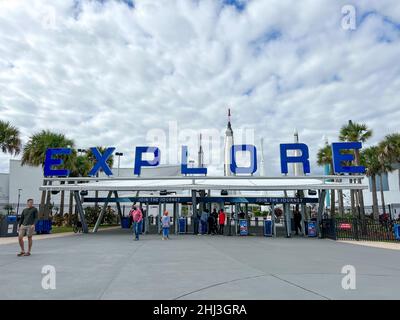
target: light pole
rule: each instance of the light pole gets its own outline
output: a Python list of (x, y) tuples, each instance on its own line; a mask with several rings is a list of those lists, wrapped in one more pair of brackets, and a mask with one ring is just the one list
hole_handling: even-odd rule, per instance
[(82, 155), (82, 153), (87, 153), (87, 150), (85, 149), (77, 149), (77, 152), (81, 154), (79, 155)]
[(118, 168), (117, 175), (120, 176), (120, 157), (124, 155), (123, 154), (122, 152), (116, 152), (115, 154), (118, 158)]
[(17, 206), (17, 210), (16, 214), (18, 218), (19, 213), (19, 209), (20, 199), (22, 189), (18, 189), (18, 197)]

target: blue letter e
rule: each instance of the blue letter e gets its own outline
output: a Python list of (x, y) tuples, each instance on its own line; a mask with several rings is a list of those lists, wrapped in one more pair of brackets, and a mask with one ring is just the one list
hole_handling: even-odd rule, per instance
[(332, 154), (334, 169), (334, 174), (345, 173), (365, 173), (365, 167), (361, 166), (347, 166), (343, 165), (343, 162), (351, 162), (355, 159), (353, 154), (347, 153), (342, 153), (342, 151), (347, 150), (354, 150), (363, 148), (361, 142), (341, 142), (337, 143), (332, 143)]
[(53, 166), (58, 166), (63, 164), (64, 162), (62, 159), (58, 158), (53, 158), (54, 155), (67, 155), (71, 154), (71, 149), (69, 148), (48, 148), (46, 151), (45, 161), (44, 166), (44, 175), (45, 177), (54, 176), (68, 176), (70, 173), (70, 171), (65, 169), (52, 169)]

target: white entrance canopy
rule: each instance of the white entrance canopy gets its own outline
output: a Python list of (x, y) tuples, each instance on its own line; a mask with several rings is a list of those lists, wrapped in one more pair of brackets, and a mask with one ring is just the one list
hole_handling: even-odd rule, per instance
[[(197, 176), (181, 176), (179, 177), (153, 177), (105, 178), (49, 178), (45, 179), (45, 184), (39, 190), (54, 191), (145, 191), (153, 191), (174, 190), (178, 191), (189, 190), (211, 190), (268, 191), (299, 190), (307, 190), (311, 189), (320, 190), (360, 190), (369, 188), (359, 182), (365, 176), (312, 176), (290, 177), (286, 176), (270, 177), (237, 176), (225, 177)], [(354, 183), (349, 183), (351, 178)]]

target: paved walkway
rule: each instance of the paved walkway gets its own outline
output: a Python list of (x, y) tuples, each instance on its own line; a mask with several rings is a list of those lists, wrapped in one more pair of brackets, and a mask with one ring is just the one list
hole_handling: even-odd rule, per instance
[[(133, 241), (129, 230), (115, 229), (92, 234), (77, 234), (34, 242), (34, 248), (32, 257), (16, 257), (17, 244), (0, 245), (0, 299), (307, 299), (400, 299), (400, 256), (397, 251), (353, 245), (326, 240), (299, 238), (288, 239), (284, 238), (201, 236), (184, 235), (171, 237), (170, 241), (161, 241), (159, 236), (147, 235), (137, 242)], [(53, 265), (56, 270), (56, 290), (41, 289), (43, 265)], [(344, 290), (341, 285), (344, 276), (341, 271), (344, 265), (353, 265), (356, 269), (356, 290)]]
[[(63, 233), (47, 234), (34, 234), (33, 237), (33, 241), (49, 239), (64, 237), (75, 235), (75, 233), (73, 232), (61, 232)], [(18, 237), (0, 237), (0, 245), (9, 244), (18, 244)], [(107, 227), (105, 228), (99, 228), (97, 232), (114, 229), (120, 229), (120, 227)], [(25, 236), (25, 240), (26, 242), (26, 238)]]
[(344, 243), (357, 245), (364, 246), (372, 247), (377, 248), (395, 250), (400, 250), (400, 241), (398, 242), (383, 242), (363, 241), (355, 241), (345, 240), (341, 240), (338, 242)]

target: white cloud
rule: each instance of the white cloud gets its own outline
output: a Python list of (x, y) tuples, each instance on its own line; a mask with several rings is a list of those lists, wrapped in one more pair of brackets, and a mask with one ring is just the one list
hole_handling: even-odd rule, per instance
[[(81, 147), (96, 145), (112, 145), (130, 154), (135, 145), (144, 144), (147, 132), (153, 128), (167, 129), (169, 121), (177, 120), (181, 129), (224, 128), (226, 123), (226, 107), (232, 107), (234, 128), (255, 128), (257, 138), (265, 137), (267, 174), (278, 173), (278, 144), (291, 140), (294, 128), (298, 128), (301, 139), (309, 145), (313, 159), (324, 134), (334, 141), (340, 127), (350, 119), (367, 123), (375, 131), (371, 144), (391, 132), (398, 131), (400, 79), (400, 40), (400, 10), (397, 0), (364, 1), (356, 4), (358, 18), (362, 21), (354, 32), (341, 29), (341, 7), (350, 2), (323, 0), (294, 1), (282, 0), (254, 0), (246, 2), (243, 11), (217, 0), (192, 1), (188, 0), (137, 0), (133, 9), (120, 1), (70, 1), (18, 0), (0, 2), (0, 118), (10, 121), (21, 129), (24, 142), (33, 133), (45, 128), (65, 133)], [(8, 156), (0, 155), (0, 172), (8, 169)], [(133, 157), (124, 157), (121, 161), (124, 166), (132, 165)], [(319, 172), (314, 164), (313, 171)]]

